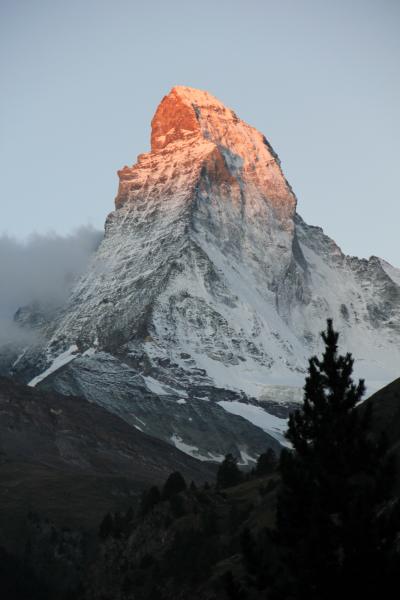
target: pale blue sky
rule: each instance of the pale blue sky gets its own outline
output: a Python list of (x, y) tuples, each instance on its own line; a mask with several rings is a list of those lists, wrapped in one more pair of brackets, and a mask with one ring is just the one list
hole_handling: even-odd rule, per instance
[(150, 120), (158, 103), (174, 84), (188, 85), (208, 90), (234, 109), (238, 115), (262, 131), (279, 154), (286, 175), (298, 197), (298, 212), (310, 223), (322, 226), (348, 253), (361, 256), (380, 255), (400, 267), (399, 227), (400, 223), (399, 181), (400, 103), (400, 2), (396, 0), (185, 0), (0, 0), (0, 56), (1, 84), (0, 117), (1, 213), (0, 230), (21, 238), (33, 231), (65, 233), (80, 225), (90, 223), (101, 228), (117, 190), (116, 169), (135, 162), (137, 154), (149, 149)]

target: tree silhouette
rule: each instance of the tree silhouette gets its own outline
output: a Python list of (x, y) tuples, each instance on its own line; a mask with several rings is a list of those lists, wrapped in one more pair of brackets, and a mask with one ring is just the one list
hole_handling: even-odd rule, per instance
[(161, 500), (161, 494), (157, 486), (153, 486), (148, 490), (147, 490), (142, 494), (140, 507), (140, 511), (143, 516), (147, 515)]
[(391, 488), (394, 482), (393, 462), (388, 458), (384, 441), (374, 439), (369, 432), (371, 409), (361, 411), (356, 408), (364, 393), (365, 387), (362, 379), (356, 384), (352, 381), (353, 359), (350, 354), (338, 355), (338, 333), (333, 330), (332, 321), (328, 319), (326, 331), (321, 334), (325, 345), (322, 361), (316, 357), (311, 357), (305, 385), (303, 406), (290, 416), (287, 437), (294, 451), (284, 450), (281, 455), (280, 466), (282, 486), (278, 501), (277, 522), (277, 540), (280, 550), (281, 564), (274, 591), (276, 598), (317, 600), (332, 599), (344, 594), (365, 599), (382, 595), (382, 590), (392, 583), (398, 560), (395, 549), (396, 533), (399, 529), (398, 509), (389, 508)]
[(164, 484), (163, 491), (162, 495), (163, 499), (168, 499), (186, 489), (186, 483), (181, 473), (177, 472), (173, 472), (168, 478)]
[(241, 472), (237, 465), (237, 459), (231, 454), (227, 454), (224, 460), (219, 467), (217, 473), (217, 483), (218, 487), (223, 488), (227, 488), (238, 484), (242, 481), (243, 477)]
[(114, 521), (112, 516), (111, 513), (107, 513), (103, 519), (100, 525), (99, 530), (99, 535), (101, 539), (105, 539), (109, 537), (113, 534), (114, 525)]
[(259, 455), (255, 469), (255, 476), (262, 476), (269, 475), (273, 473), (277, 467), (277, 458), (275, 453), (270, 447), (267, 451)]

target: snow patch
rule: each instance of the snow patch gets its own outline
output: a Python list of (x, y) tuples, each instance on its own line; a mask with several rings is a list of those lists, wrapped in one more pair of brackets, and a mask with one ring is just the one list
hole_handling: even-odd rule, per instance
[(27, 386), (34, 387), (40, 382), (46, 378), (51, 374), (70, 362), (75, 359), (77, 355), (78, 348), (74, 343), (64, 352), (54, 359), (49, 367), (43, 372), (37, 376), (32, 379)]
[(287, 420), (277, 417), (266, 412), (262, 407), (255, 405), (247, 404), (237, 401), (219, 401), (218, 404), (219, 405), (228, 412), (242, 417), (263, 430), (280, 442), (283, 445), (289, 445), (283, 434), (287, 431)]
[(90, 357), (94, 355), (97, 351), (96, 347), (90, 347), (92, 348), (88, 348), (87, 350), (83, 352), (82, 356), (85, 357)]
[(183, 396), (187, 397), (187, 393), (182, 390), (178, 390), (166, 384), (162, 384), (151, 376), (144, 377), (146, 385), (149, 389), (149, 390), (158, 395), (172, 395)]
[(169, 395), (170, 393), (169, 391), (156, 380), (153, 378), (149, 376), (145, 377), (144, 376), (145, 383), (149, 390), (158, 395)]
[(241, 460), (237, 463), (241, 466), (246, 466), (250, 464), (251, 463), (255, 463), (257, 462), (257, 458), (255, 458), (248, 454), (245, 450), (241, 449), (240, 452), (240, 456)]
[(25, 355), (29, 347), (25, 347), (22, 352), (21, 352), (13, 363), (12, 366), (12, 368), (16, 367), (18, 364), (22, 359)]
[(223, 461), (225, 457), (222, 455), (214, 454), (210, 452), (206, 455), (201, 454), (198, 448), (189, 444), (185, 443), (181, 437), (174, 433), (170, 438), (175, 447), (185, 453), (201, 461), (219, 462)]

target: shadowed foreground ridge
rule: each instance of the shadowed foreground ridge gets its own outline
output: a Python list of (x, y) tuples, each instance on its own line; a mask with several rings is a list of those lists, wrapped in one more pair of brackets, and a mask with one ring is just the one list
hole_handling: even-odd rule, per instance
[[(23, 581), (30, 583), (15, 596), (18, 600), (106, 600), (187, 600), (218, 600), (282, 598), (282, 575), (285, 586), (292, 583), (282, 570), (281, 523), (287, 524), (304, 510), (309, 517), (310, 503), (306, 501), (309, 478), (306, 472), (296, 479), (297, 491), (291, 502), (285, 504), (286, 518), (283, 513), (281, 477), (270, 449), (251, 473), (239, 473), (236, 459), (230, 454), (216, 473), (210, 466), (190, 458), (160, 440), (153, 440), (106, 411), (81, 399), (33, 389), (0, 379), (0, 439), (2, 449), (0, 511), (1, 552), (3, 569), (0, 573), (9, 589)], [(322, 462), (331, 455), (330, 444), (344, 429), (352, 433), (340, 453), (340, 461), (330, 464), (337, 478), (328, 480), (334, 493), (327, 501), (333, 505), (348, 488), (341, 486), (348, 476), (343, 470), (348, 448), (363, 448), (353, 436), (359, 435), (356, 421), (350, 420), (355, 427), (333, 427), (321, 456)], [(363, 489), (362, 499), (369, 499), (368, 478), (376, 466), (372, 455), (351, 452), (351, 464), (369, 472), (367, 479), (356, 477), (351, 485)], [(379, 405), (382, 415), (392, 414), (397, 398), (385, 389)], [(384, 525), (394, 497), (390, 496), (381, 513)], [(390, 448), (398, 448), (399, 438), (394, 429), (390, 439)], [(364, 404), (358, 408), (360, 422), (366, 423)], [(344, 376), (347, 382), (351, 361), (346, 360)], [(388, 576), (378, 588), (384, 590), (391, 581)], [(352, 407), (362, 390), (352, 392)], [(286, 451), (281, 463), (281, 471), (291, 453)], [(376, 439), (387, 421), (380, 419)], [(311, 531), (303, 519), (297, 525)], [(376, 446), (365, 438), (367, 450)], [(387, 539), (392, 539), (397, 529), (392, 528)], [(279, 502), (278, 522), (276, 518), (277, 498)], [(309, 397), (314, 386), (308, 382)], [(337, 527), (341, 520), (332, 520)]]
[(142, 490), (154, 483), (162, 483), (172, 471), (181, 471), (188, 480), (203, 481), (213, 478), (214, 470), (162, 441), (148, 436), (128, 425), (125, 421), (96, 405), (75, 397), (64, 397), (56, 393), (32, 389), (0, 377), (0, 441), (1, 453), (0, 476), (0, 544), (12, 550), (20, 544), (26, 534), (26, 517), (29, 512), (44, 514), (60, 526), (77, 526), (89, 529), (96, 528), (107, 510), (127, 507), (139, 496)]
[[(338, 354), (338, 336), (329, 320), (327, 330), (322, 334), (325, 350), (321, 359), (315, 356), (310, 359), (303, 404), (289, 419), (288, 438), (294, 447), (282, 451), (278, 471), (271, 460), (267, 465), (267, 473), (260, 473), (261, 462), (245, 483), (230, 455), (219, 468), (216, 488), (179, 490), (167, 502), (164, 495), (157, 496), (151, 506), (121, 532), (117, 521), (108, 516), (107, 527), (103, 527), (102, 548), (85, 583), (85, 600), (100, 600), (102, 594), (114, 598), (138, 599), (157, 598), (165, 600), (190, 597), (199, 600), (269, 599), (274, 600), (333, 600), (346, 594), (371, 600), (380, 595), (390, 597), (397, 584), (400, 565), (400, 500), (393, 486), (400, 472), (393, 461), (393, 450), (399, 441), (399, 435), (388, 444), (381, 439), (382, 421), (377, 429), (373, 424), (371, 409), (359, 404), (364, 392), (364, 383), (352, 380), (353, 357)], [(381, 401), (383, 414), (393, 408), (394, 399), (385, 389)]]

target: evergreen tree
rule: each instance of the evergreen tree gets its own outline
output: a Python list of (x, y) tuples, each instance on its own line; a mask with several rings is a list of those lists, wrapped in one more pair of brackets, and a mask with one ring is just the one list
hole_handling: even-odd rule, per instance
[(141, 515), (144, 516), (148, 514), (153, 508), (155, 506), (161, 501), (161, 494), (157, 486), (153, 486), (144, 492), (143, 493), (141, 498), (140, 511)]
[(105, 539), (109, 537), (113, 534), (114, 525), (114, 521), (112, 516), (111, 513), (107, 513), (103, 519), (100, 525), (99, 530), (99, 535), (101, 539)]
[(185, 481), (181, 473), (177, 472), (173, 472), (168, 478), (164, 486), (162, 495), (163, 499), (168, 499), (177, 494), (185, 490), (187, 486)]
[(134, 518), (135, 514), (134, 510), (132, 506), (130, 506), (127, 511), (126, 514), (126, 518), (127, 522), (131, 522)]
[(240, 483), (244, 479), (241, 472), (237, 465), (237, 459), (231, 454), (227, 454), (224, 460), (219, 467), (217, 473), (217, 483), (218, 487), (222, 488), (226, 488), (234, 486)]
[(278, 502), (277, 523), (277, 537), (281, 558), (281, 569), (275, 585), (275, 596), (287, 600), (326, 600), (344, 596), (370, 598), (382, 595), (382, 590), (389, 585), (399, 563), (395, 550), (395, 540), (399, 525), (396, 510), (391, 510), (388, 502), (394, 478), (393, 465), (388, 458), (384, 442), (373, 439), (369, 432), (370, 410), (359, 411), (356, 407), (364, 393), (364, 383), (361, 379), (356, 386), (352, 380), (353, 359), (350, 354), (339, 356), (337, 350), (338, 334), (333, 330), (332, 321), (328, 320), (326, 332), (322, 333), (325, 349), (322, 360), (315, 357), (310, 358), (302, 409), (296, 411), (290, 416), (287, 437), (293, 447), (293, 451), (285, 450), (281, 453), (280, 467), (282, 479), (282, 487)]
[(247, 598), (247, 594), (245, 592), (242, 588), (240, 584), (235, 578), (231, 570), (229, 570), (224, 574), (223, 578), (224, 586), (227, 597), (231, 600), (244, 600)]
[(255, 469), (255, 476), (264, 476), (269, 475), (273, 473), (277, 467), (277, 458), (275, 453), (270, 447), (266, 452), (262, 453), (258, 458), (257, 463)]

